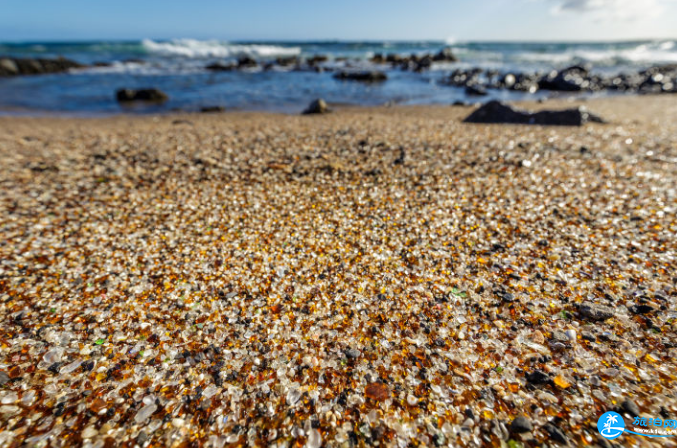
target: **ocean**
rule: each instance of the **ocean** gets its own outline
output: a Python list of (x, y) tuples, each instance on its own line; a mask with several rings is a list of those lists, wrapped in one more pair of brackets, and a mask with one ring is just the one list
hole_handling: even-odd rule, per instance
[[(607, 75), (641, 70), (655, 65), (677, 63), (677, 40), (594, 43), (563, 43), (533, 42), (517, 43), (444, 41), (368, 42), (325, 41), (321, 42), (233, 42), (187, 39), (137, 41), (0, 43), (0, 56), (38, 58), (64, 57), (84, 64), (101, 66), (74, 70), (68, 73), (0, 78), (0, 113), (64, 112), (78, 114), (107, 114), (125, 112), (152, 113), (182, 110), (191, 111), (210, 106), (220, 106), (230, 110), (265, 110), (298, 113), (313, 99), (321, 97), (330, 103), (358, 105), (407, 104), (450, 104), (457, 101), (471, 101), (536, 99), (553, 93), (540, 91), (533, 93), (494, 89), (482, 98), (470, 98), (464, 88), (450, 86), (443, 81), (452, 70), (478, 67), (516, 73), (544, 73), (576, 64), (587, 64), (592, 71)], [(437, 63), (428, 70), (417, 72), (370, 63), (374, 54), (434, 54), (448, 47), (460, 61)], [(120, 106), (115, 99), (116, 89), (157, 87), (169, 95), (169, 100), (161, 105)], [(346, 69), (383, 69), (388, 75), (388, 82), (370, 84), (338, 80), (333, 77), (333, 70)], [(317, 55), (327, 56), (327, 61), (319, 65), (325, 69), (319, 72), (275, 65), (263, 69), (264, 63), (287, 57), (311, 57)], [(250, 57), (262, 63), (256, 67), (240, 70), (215, 72), (205, 69), (208, 64), (233, 61), (243, 57)]]

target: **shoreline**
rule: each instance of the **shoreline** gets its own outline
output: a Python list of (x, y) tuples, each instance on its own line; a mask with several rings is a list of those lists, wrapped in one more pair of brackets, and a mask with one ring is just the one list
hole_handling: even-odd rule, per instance
[[(116, 112), (76, 112), (24, 111), (14, 114), (9, 111), (0, 111), (0, 120), (25, 119), (87, 120), (102, 121), (127, 118), (144, 120), (161, 119), (202, 118), (210, 119), (215, 118), (270, 116), (291, 117), (307, 117), (312, 120), (315, 115), (307, 115), (301, 114), (306, 105), (293, 112), (284, 112), (272, 110), (227, 109), (215, 112), (187, 111), (166, 111), (137, 113), (124, 111)], [(676, 96), (661, 94), (628, 94), (617, 93), (598, 96), (564, 96), (537, 100), (531, 99), (511, 100), (504, 103), (520, 108), (533, 111), (550, 110), (558, 110), (581, 106), (591, 109), (600, 104), (606, 115), (619, 119), (613, 105), (620, 104), (623, 112), (628, 105), (648, 106), (656, 112), (655, 104), (662, 103), (665, 112), (673, 113)], [(466, 111), (467, 115), (485, 103), (478, 102), (465, 104), (403, 104), (363, 105), (340, 103), (329, 103), (331, 111), (320, 116), (331, 116), (338, 114), (364, 113), (394, 111), (423, 111), (427, 110), (444, 112), (448, 110), (459, 111)], [(642, 121), (648, 114), (637, 114), (632, 119)], [(501, 124), (506, 127), (511, 124)], [(612, 120), (607, 124), (613, 124)], [(463, 116), (459, 113), (454, 115)]]

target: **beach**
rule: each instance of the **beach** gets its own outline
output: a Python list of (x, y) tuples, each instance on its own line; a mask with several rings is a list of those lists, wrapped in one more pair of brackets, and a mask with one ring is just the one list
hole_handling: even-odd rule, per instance
[(608, 410), (677, 420), (676, 373), (677, 319), (677, 100), (669, 94), (519, 103), (533, 110), (585, 106), (608, 122), (575, 127), (464, 124), (474, 106), (335, 107), (329, 114), (306, 116), (264, 112), (182, 113), (96, 117), (0, 116), (0, 359), (0, 446), (294, 446), (473, 446), (610, 445), (597, 431), (597, 418)]

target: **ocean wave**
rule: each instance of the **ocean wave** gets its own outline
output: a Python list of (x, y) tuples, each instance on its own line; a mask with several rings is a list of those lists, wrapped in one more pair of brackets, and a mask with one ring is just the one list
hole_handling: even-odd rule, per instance
[(518, 61), (559, 64), (584, 62), (600, 66), (611, 66), (624, 63), (639, 64), (673, 63), (677, 62), (677, 52), (675, 41), (660, 41), (658, 42), (643, 43), (632, 46), (615, 46), (610, 48), (576, 47), (559, 52), (529, 52), (517, 53), (513, 58)]
[(295, 56), (301, 53), (301, 47), (287, 47), (272, 45), (250, 44), (232, 44), (215, 40), (176, 39), (165, 42), (160, 42), (147, 39), (142, 41), (142, 45), (148, 52), (168, 56), (177, 56), (189, 58), (231, 58), (247, 56), (258, 58), (268, 58), (290, 56)]

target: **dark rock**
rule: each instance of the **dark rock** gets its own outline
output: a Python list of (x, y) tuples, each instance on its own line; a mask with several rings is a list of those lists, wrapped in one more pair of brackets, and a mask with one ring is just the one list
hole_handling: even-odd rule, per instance
[(0, 59), (0, 76), (15, 76), (20, 74), (19, 69), (16, 63), (12, 59), (6, 58), (2, 58), (4, 59)]
[(565, 434), (552, 423), (548, 423), (542, 427), (549, 435), (552, 440), (561, 444), (568, 444), (568, 440)]
[(591, 87), (590, 82), (588, 79), (588, 71), (586, 68), (579, 66), (573, 66), (558, 72), (554, 71), (541, 79), (538, 83), (539, 88), (544, 90), (561, 91), (569, 91), (567, 92), (586, 90)]
[(370, 62), (379, 64), (385, 62), (385, 58), (384, 58), (383, 54), (379, 53), (375, 53), (370, 60)]
[(346, 357), (349, 359), (357, 359), (361, 354), (361, 352), (359, 350), (355, 349), (347, 349), (345, 352)]
[(328, 57), (325, 55), (315, 55), (312, 57), (307, 59), (307, 63), (312, 66), (328, 61)]
[(35, 75), (42, 74), (61, 73), (66, 72), (72, 69), (86, 67), (74, 61), (65, 58), (47, 59), (15, 58), (4, 58), (0, 60), (0, 76)]
[(300, 62), (298, 57), (296, 56), (293, 56), (289, 57), (280, 57), (276, 59), (276, 64), (282, 66), (289, 66), (298, 65)]
[(510, 432), (514, 434), (519, 434), (533, 431), (533, 426), (529, 419), (523, 416), (518, 416), (511, 422), (510, 427)]
[(582, 316), (590, 320), (597, 321), (603, 321), (609, 319), (615, 315), (614, 310), (611, 308), (606, 306), (593, 303), (585, 303), (580, 305), (579, 311)]
[(584, 330), (581, 334), (582, 338), (585, 340), (593, 342), (596, 342), (597, 338), (596, 337), (593, 333), (585, 331)]
[(636, 403), (630, 399), (626, 399), (621, 403), (621, 407), (623, 411), (629, 414), (633, 417), (636, 417), (640, 415), (640, 410)]
[(205, 67), (206, 70), (215, 71), (231, 71), (236, 69), (238, 67), (234, 64), (226, 64), (220, 63), (216, 62), (218, 63), (213, 63)]
[(634, 314), (647, 314), (656, 311), (656, 308), (650, 305), (644, 304), (640, 304), (638, 305), (633, 305), (628, 309)]
[(502, 301), (507, 303), (511, 303), (515, 301), (515, 298), (513, 294), (500, 290), (499, 291), (495, 291), (495, 293)]
[(457, 100), (451, 105), (455, 106), (459, 106), (466, 107), (470, 105), (470, 104), (464, 101), (460, 100)]
[(323, 99), (316, 99), (309, 104), (307, 108), (303, 112), (303, 114), (322, 114), (330, 112), (330, 111), (326, 103)]
[(485, 88), (479, 85), (467, 85), (465, 89), (465, 93), (470, 96), (486, 96), (487, 92)]
[(4, 386), (6, 384), (10, 381), (10, 377), (9, 377), (8, 373), (4, 372), (5, 371), (0, 371), (0, 386)]
[(335, 74), (334, 78), (341, 80), (347, 80), (365, 82), (382, 82), (387, 80), (387, 76), (384, 72), (376, 71), (364, 71), (354, 72), (346, 71), (342, 71)]
[(535, 385), (539, 385), (550, 384), (552, 381), (549, 375), (542, 371), (537, 369), (530, 373), (526, 373), (526, 378), (529, 383)]
[(244, 56), (244, 57), (239, 58), (237, 64), (238, 68), (252, 68), (258, 66), (258, 62), (254, 59), (248, 56)]
[(455, 62), (459, 60), (457, 58), (449, 48), (445, 48), (436, 54), (432, 57), (432, 60), (436, 62)]
[(552, 332), (552, 340), (562, 342), (569, 342), (569, 340), (568, 336), (564, 332), (557, 330), (556, 330)]
[(164, 102), (169, 98), (165, 93), (158, 89), (152, 88), (148, 88), (146, 89), (140, 89), (136, 90), (132, 89), (121, 89), (116, 92), (116, 97), (118, 102), (132, 102), (136, 101), (155, 102)]
[(221, 106), (204, 106), (206, 107), (201, 107), (200, 112), (205, 113), (218, 113), (226, 111), (225, 107)]
[(498, 101), (492, 101), (477, 109), (463, 121), (467, 123), (497, 123), (520, 124), (554, 125), (571, 126), (580, 126), (588, 122), (604, 122), (600, 118), (588, 112), (583, 107), (572, 109), (549, 111), (542, 111), (533, 113), (514, 109), (507, 105)]
[(432, 66), (433, 61), (431, 57), (427, 55), (425, 56), (420, 58), (416, 60), (414, 70), (418, 72), (428, 69)]

